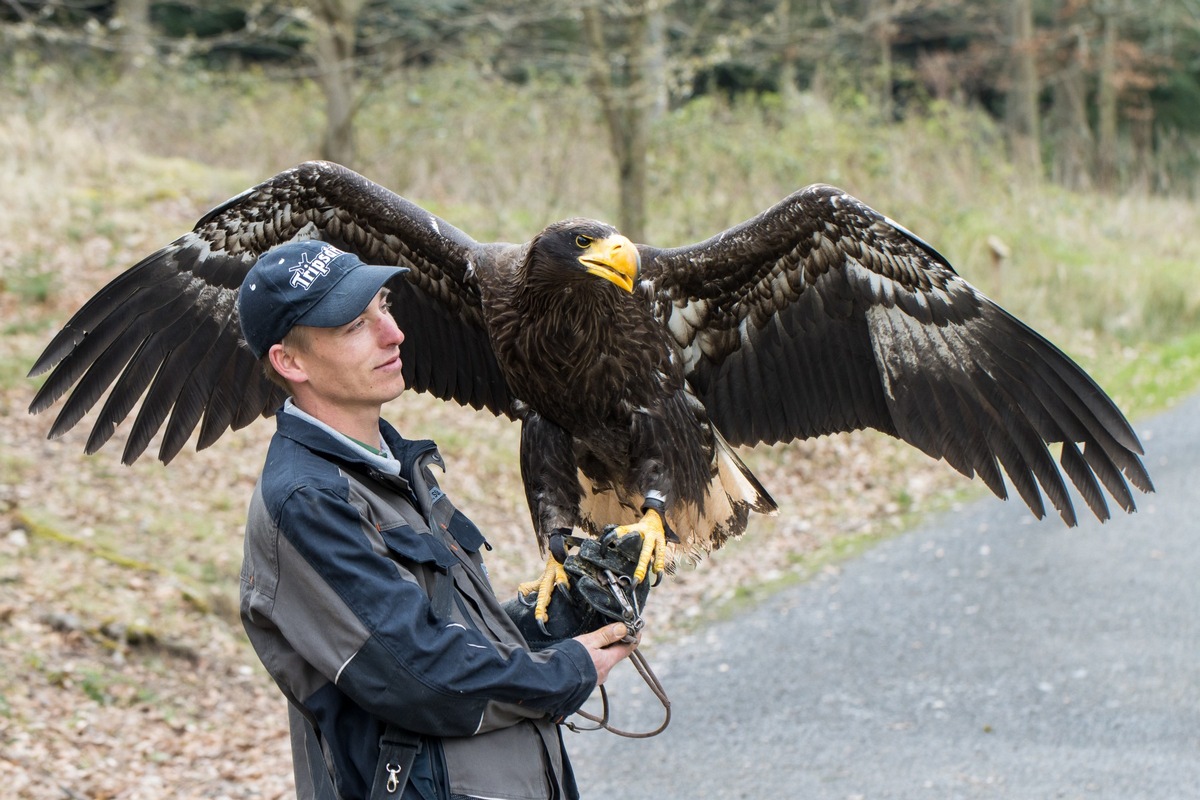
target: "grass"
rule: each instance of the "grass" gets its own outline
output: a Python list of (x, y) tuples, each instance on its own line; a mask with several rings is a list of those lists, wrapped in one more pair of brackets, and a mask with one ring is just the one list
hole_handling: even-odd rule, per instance
[(1125, 352), (1123, 360), (1101, 367), (1096, 377), (1102, 384), (1122, 387), (1123, 406), (1135, 417), (1166, 408), (1180, 397), (1190, 393), (1200, 384), (1200, 330), (1188, 335), (1184, 335), (1158, 346), (1147, 346), (1141, 351)]

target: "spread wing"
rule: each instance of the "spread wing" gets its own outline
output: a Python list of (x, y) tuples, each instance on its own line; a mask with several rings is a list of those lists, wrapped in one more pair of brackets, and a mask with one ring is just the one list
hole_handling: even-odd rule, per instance
[(165, 422), (158, 458), (169, 463), (200, 424), (197, 448), (209, 446), (227, 429), (242, 427), (279, 406), (283, 393), (267, 381), (249, 350), (241, 345), (235, 298), (243, 277), (262, 252), (293, 238), (320, 238), (359, 255), (367, 263), (409, 266), (413, 271), (393, 286), (392, 309), (406, 334), (402, 349), (406, 382), (412, 388), (495, 413), (510, 413), (510, 395), (491, 349), (483, 321), (478, 272), (494, 268), (499, 245), (481, 245), (450, 224), (346, 168), (326, 162), (309, 162), (284, 172), (214, 208), (191, 231), (122, 273), (87, 302), (52, 340), (29, 372), (33, 376), (54, 368), (30, 405), (31, 413), (42, 412), (70, 391), (51, 429), (51, 438), (70, 430), (108, 392), (85, 447), (90, 454), (100, 448), (141, 399), (122, 459), (126, 464), (136, 460)]
[[(665, 250), (641, 246), (643, 274), (655, 295), (656, 313), (685, 353), (689, 379), (727, 440), (736, 444), (771, 443), (871, 427), (899, 437), (969, 476), (978, 475), (999, 497), (1007, 496), (1001, 468), (1038, 518), (1046, 512), (1038, 484), (1068, 525), (1075, 525), (1075, 514), (1064, 478), (1065, 472), (1098, 518), (1109, 518), (1104, 489), (1128, 512), (1135, 508), (1129, 484), (1152, 492), (1137, 436), (1115, 404), (1080, 367), (1048, 341), (972, 288), (929, 244), (836, 188), (816, 184), (799, 191), (757, 217), (697, 245)], [(1062, 443), (1058, 465), (1047, 443)]]

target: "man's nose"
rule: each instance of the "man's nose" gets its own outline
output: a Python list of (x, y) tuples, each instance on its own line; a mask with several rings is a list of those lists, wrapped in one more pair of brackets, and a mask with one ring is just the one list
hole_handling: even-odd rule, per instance
[(381, 343), (385, 346), (393, 346), (401, 344), (405, 338), (404, 334), (390, 313), (386, 313), (381, 316), (379, 331)]

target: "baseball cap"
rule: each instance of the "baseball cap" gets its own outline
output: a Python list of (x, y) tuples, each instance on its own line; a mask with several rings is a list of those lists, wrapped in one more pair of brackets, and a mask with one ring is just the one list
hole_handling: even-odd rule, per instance
[(348, 323), (361, 314), (385, 283), (394, 276), (409, 272), (408, 268), (366, 264), (355, 255), (320, 240), (305, 240), (285, 243), (263, 253), (244, 278), (238, 294), (237, 303), (243, 337), (256, 357), (261, 358), (276, 343), (280, 342), (295, 325), (334, 327)]

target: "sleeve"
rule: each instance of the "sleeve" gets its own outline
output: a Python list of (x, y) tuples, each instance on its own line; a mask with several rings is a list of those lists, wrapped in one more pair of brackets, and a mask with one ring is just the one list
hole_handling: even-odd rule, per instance
[[(585, 648), (577, 642), (563, 642), (548, 655), (518, 648), (504, 653), (482, 634), (463, 625), (438, 619), (415, 575), (398, 562), (376, 551), (368, 536), (369, 524), (354, 505), (331, 490), (305, 487), (293, 492), (282, 508), (277, 546), (278, 582), (270, 616), (298, 655), (359, 705), (378, 716), (420, 734), (443, 736), (465, 736), (479, 731), (490, 704), (511, 704), (553, 718), (566, 716), (581, 707), (595, 686), (596, 674)], [(403, 556), (436, 560), (435, 552), (424, 556), (418, 551)], [(395, 537), (386, 538), (390, 549)]]

